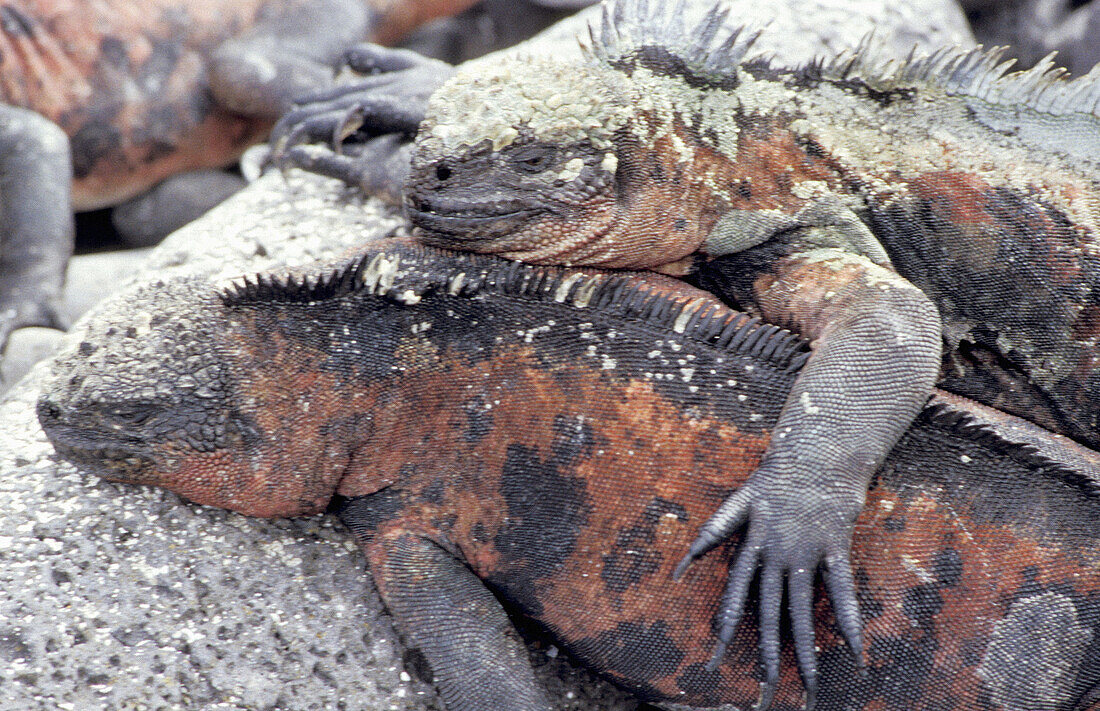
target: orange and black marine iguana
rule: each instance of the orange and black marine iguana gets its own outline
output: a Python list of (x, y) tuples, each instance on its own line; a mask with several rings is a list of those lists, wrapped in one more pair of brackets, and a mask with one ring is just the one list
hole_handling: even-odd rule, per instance
[[(334, 508), (366, 551), (377, 586), (409, 644), (422, 649), (448, 711), (542, 711), (549, 707), (500, 604), (537, 621), (580, 661), (643, 698), (674, 708), (745, 708), (759, 697), (756, 624), (750, 616), (731, 641), (733, 652), (707, 667), (717, 636), (709, 613), (720, 601), (733, 544), (700, 561), (675, 584), (668, 578), (702, 520), (757, 467), (809, 348), (802, 339), (727, 308), (711, 296), (667, 277), (538, 267), (409, 245), (378, 243), (346, 267), (319, 279), (261, 277), (222, 291), (196, 279), (151, 284), (88, 324), (82, 340), (59, 358), (38, 405), (39, 419), (60, 454), (107, 479), (166, 487), (194, 501), (260, 516), (290, 516)], [(852, 559), (867, 643), (862, 677), (834, 626), (822, 593), (795, 607), (797, 624), (814, 626), (820, 658), (807, 682), (818, 708), (906, 711), (923, 708), (1096, 710), (1100, 680), (1100, 456), (1029, 423), (941, 394), (911, 425), (877, 472), (854, 528)], [(789, 663), (763, 693), (777, 710), (799, 708), (804, 688)], [(779, 614), (778, 595), (761, 597), (765, 623)], [(774, 624), (763, 625), (764, 646), (781, 654)]]
[[(684, 563), (696, 558), (745, 523), (747, 532), (720, 617), (723, 640), (731, 639), (758, 567), (767, 605), (777, 604), (786, 577), (789, 604), (806, 604), (812, 571), (823, 565), (840, 624), (859, 650), (855, 589), (847, 560), (850, 532), (873, 472), (923, 404), (934, 383), (1033, 420), (1095, 448), (1100, 442), (1100, 69), (1068, 82), (1049, 60), (1026, 72), (1009, 75), (999, 52), (943, 50), (927, 58), (881, 63), (870, 48), (792, 70), (744, 58), (753, 39), (730, 28), (717, 6), (703, 27), (683, 27), (677, 3), (622, 2), (606, 14), (585, 60), (571, 63), (519, 57), (457, 73), (433, 93), (420, 124), (389, 120), (410, 114), (410, 104), (391, 104), (392, 81), (384, 74), (366, 79), (363, 93), (343, 89), (337, 102), (299, 107), (280, 128), (281, 150), (290, 157), (296, 141), (343, 135), (357, 124), (417, 134), (403, 196), (406, 212), (427, 244), (497, 254), (528, 262), (656, 269), (687, 276), (728, 301), (812, 339), (815, 351), (795, 384), (762, 466), (702, 528)], [(367, 186), (378, 182), (379, 165), (316, 151), (298, 154), (302, 165)], [(791, 609), (803, 670), (810, 675), (813, 641), (806, 611)], [(363, 51), (362, 65), (395, 73), (429, 70), (380, 51)], [(769, 679), (779, 674), (775, 648), (763, 650)]]

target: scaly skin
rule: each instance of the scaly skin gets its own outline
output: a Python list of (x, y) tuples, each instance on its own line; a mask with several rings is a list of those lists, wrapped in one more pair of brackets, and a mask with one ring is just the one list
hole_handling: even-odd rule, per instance
[[(795, 385), (761, 467), (703, 528), (685, 565), (745, 523), (747, 539), (732, 571), (730, 593), (720, 617), (723, 640), (732, 636), (758, 566), (769, 620), (788, 580), (789, 602), (805, 601), (813, 570), (823, 563), (840, 620), (855, 612), (854, 588), (846, 558), (851, 529), (871, 476), (923, 403), (938, 376), (943, 386), (1021, 415), (1093, 446), (1100, 444), (1100, 311), (1100, 124), (1097, 74), (1066, 83), (1047, 65), (1021, 76), (1002, 78), (996, 53), (950, 52), (883, 68), (869, 49), (820, 65), (790, 70), (742, 60), (752, 40), (730, 31), (718, 10), (702, 28), (678, 27), (678, 7), (621, 1), (594, 36), (588, 59), (576, 64), (520, 57), (458, 73), (432, 95), (418, 133), (404, 196), (407, 213), (425, 243), (538, 263), (651, 269), (689, 276), (696, 284), (814, 341), (814, 353)], [(775, 649), (763, 650), (767, 675), (777, 674)]]
[[(196, 280), (153, 284), (128, 295), (89, 324), (83, 340), (59, 358), (39, 404), (39, 419), (60, 453), (108, 479), (166, 487), (196, 501), (265, 517), (318, 512), (331, 502), (367, 554), (378, 589), (410, 644), (423, 651), (448, 711), (531, 711), (549, 708), (497, 599), (539, 623), (584, 664), (643, 698), (673, 708), (747, 707), (757, 699), (756, 620), (749, 618), (714, 671), (705, 669), (717, 636), (707, 617), (721, 598), (731, 546), (700, 561), (675, 584), (668, 580), (681, 552), (731, 487), (744, 484), (775, 437), (780, 410), (807, 352), (805, 342), (731, 311), (703, 292), (663, 277), (533, 267), (383, 242), (324, 283), (262, 279), (220, 295)], [(818, 707), (885, 711), (928, 709), (1095, 709), (1100, 663), (1094, 644), (1100, 636), (1100, 456), (1024, 421), (940, 395), (885, 460), (855, 525), (852, 559), (866, 622), (866, 674), (860, 677), (832, 622), (820, 584), (801, 624), (813, 625), (821, 659), (815, 679)], [(765, 695), (785, 711), (803, 704), (803, 686), (789, 663)]]

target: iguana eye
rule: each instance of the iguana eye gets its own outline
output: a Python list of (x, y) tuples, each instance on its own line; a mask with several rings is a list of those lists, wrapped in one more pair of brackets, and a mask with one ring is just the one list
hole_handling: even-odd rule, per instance
[(152, 405), (144, 404), (127, 404), (113, 407), (108, 412), (111, 418), (115, 420), (131, 426), (141, 425), (147, 422), (156, 413), (156, 409)]
[(550, 167), (556, 154), (555, 149), (549, 147), (535, 146), (531, 146), (516, 153), (513, 157), (514, 164), (520, 169), (527, 172), (540, 172)]

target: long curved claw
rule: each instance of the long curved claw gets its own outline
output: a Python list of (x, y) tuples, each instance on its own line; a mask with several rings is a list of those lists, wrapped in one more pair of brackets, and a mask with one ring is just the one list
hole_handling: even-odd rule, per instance
[(760, 653), (765, 676), (757, 711), (767, 711), (776, 693), (780, 676), (780, 625), (785, 580), (794, 647), (806, 694), (807, 709), (815, 704), (818, 680), (813, 609), (814, 576), (821, 565), (840, 630), (857, 657), (857, 664), (862, 662), (861, 621), (849, 553), (852, 525), (863, 503), (863, 492), (854, 488), (839, 495), (821, 494), (792, 483), (790, 472), (779, 465), (759, 468), (701, 527), (685, 558), (677, 566), (673, 574), (678, 577), (698, 557), (719, 545), (747, 521), (747, 528), (731, 570), (716, 624), (717, 649), (705, 668), (712, 671), (720, 664), (742, 618), (749, 586), (760, 569), (759, 621)]
[(783, 594), (782, 590), (783, 580), (781, 568), (765, 560), (765, 564), (760, 583), (760, 615), (759, 619), (761, 659), (763, 663), (765, 676), (762, 697), (755, 711), (768, 711), (777, 689), (779, 680), (780, 658), (779, 624)]
[(395, 136), (383, 136), (356, 147), (353, 155), (336, 154), (315, 145), (298, 145), (286, 151), (281, 160), (281, 166), (293, 166), (322, 175), (340, 180), (350, 185), (357, 185), (365, 195), (373, 195), (393, 204), (400, 203), (402, 186), (408, 173), (411, 145)]
[(731, 570), (719, 617), (717, 637), (719, 641), (714, 654), (706, 666), (707, 671), (714, 671), (721, 662), (727, 648), (732, 641), (744, 610), (744, 602), (747, 597), (749, 585), (755, 574), (763, 542), (763, 535), (756, 530), (750, 528), (734, 566)]
[(678, 580), (693, 562), (728, 538), (749, 516), (750, 494), (745, 490), (741, 490), (726, 498), (716, 512), (703, 524), (685, 556), (676, 566), (672, 574), (673, 580)]
[(799, 667), (808, 699), (812, 698), (813, 694), (812, 690), (816, 690), (818, 672), (816, 662), (813, 611), (813, 580), (814, 570), (810, 567), (800, 567), (790, 571), (788, 578), (788, 598), (790, 611), (792, 632)]
[(277, 166), (283, 169), (285, 156), (297, 146), (308, 143), (326, 142), (330, 141), (335, 145), (343, 124), (348, 118), (346, 111), (332, 110), (304, 118), (294, 123), (283, 125), (280, 121), (272, 135), (272, 161)]
[(846, 546), (830, 553), (826, 560), (826, 570), (825, 581), (839, 629), (854, 656), (857, 668), (863, 671), (865, 667), (862, 636), (862, 624), (849, 552)]

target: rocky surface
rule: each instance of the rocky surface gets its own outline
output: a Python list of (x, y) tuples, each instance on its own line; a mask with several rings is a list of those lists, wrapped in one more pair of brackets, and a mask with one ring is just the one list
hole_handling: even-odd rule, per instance
[[(430, 686), (417, 678), (416, 655), (404, 655), (364, 572), (364, 559), (330, 517), (266, 521), (190, 504), (167, 492), (105, 483), (56, 460), (34, 419), (34, 403), (44, 363), (10, 391), (0, 406), (0, 428), (7, 434), (0, 451), (0, 711), (130, 709), (279, 710), (334, 709), (439, 709)], [(287, 179), (270, 173), (199, 221), (177, 232), (151, 253), (138, 279), (203, 273), (215, 281), (280, 265), (307, 266), (372, 239), (402, 230), (402, 221), (376, 203), (365, 201), (333, 182), (294, 173)], [(624, 711), (638, 704), (570, 667), (545, 640), (532, 646), (533, 659), (561, 709)], [(877, 5), (883, 33), (890, 17), (914, 17), (903, 29), (912, 36), (945, 36), (918, 22), (923, 14), (898, 7), (942, 7), (951, 3), (851, 2), (849, 45), (863, 35), (866, 6)], [(104, 292), (118, 287), (133, 270), (129, 265), (116, 275), (93, 263), (88, 283)], [(805, 28), (810, 5), (838, 7), (838, 2), (789, 3)], [(778, 17), (768, 32), (796, 36)], [(966, 39), (960, 16), (953, 32)]]

